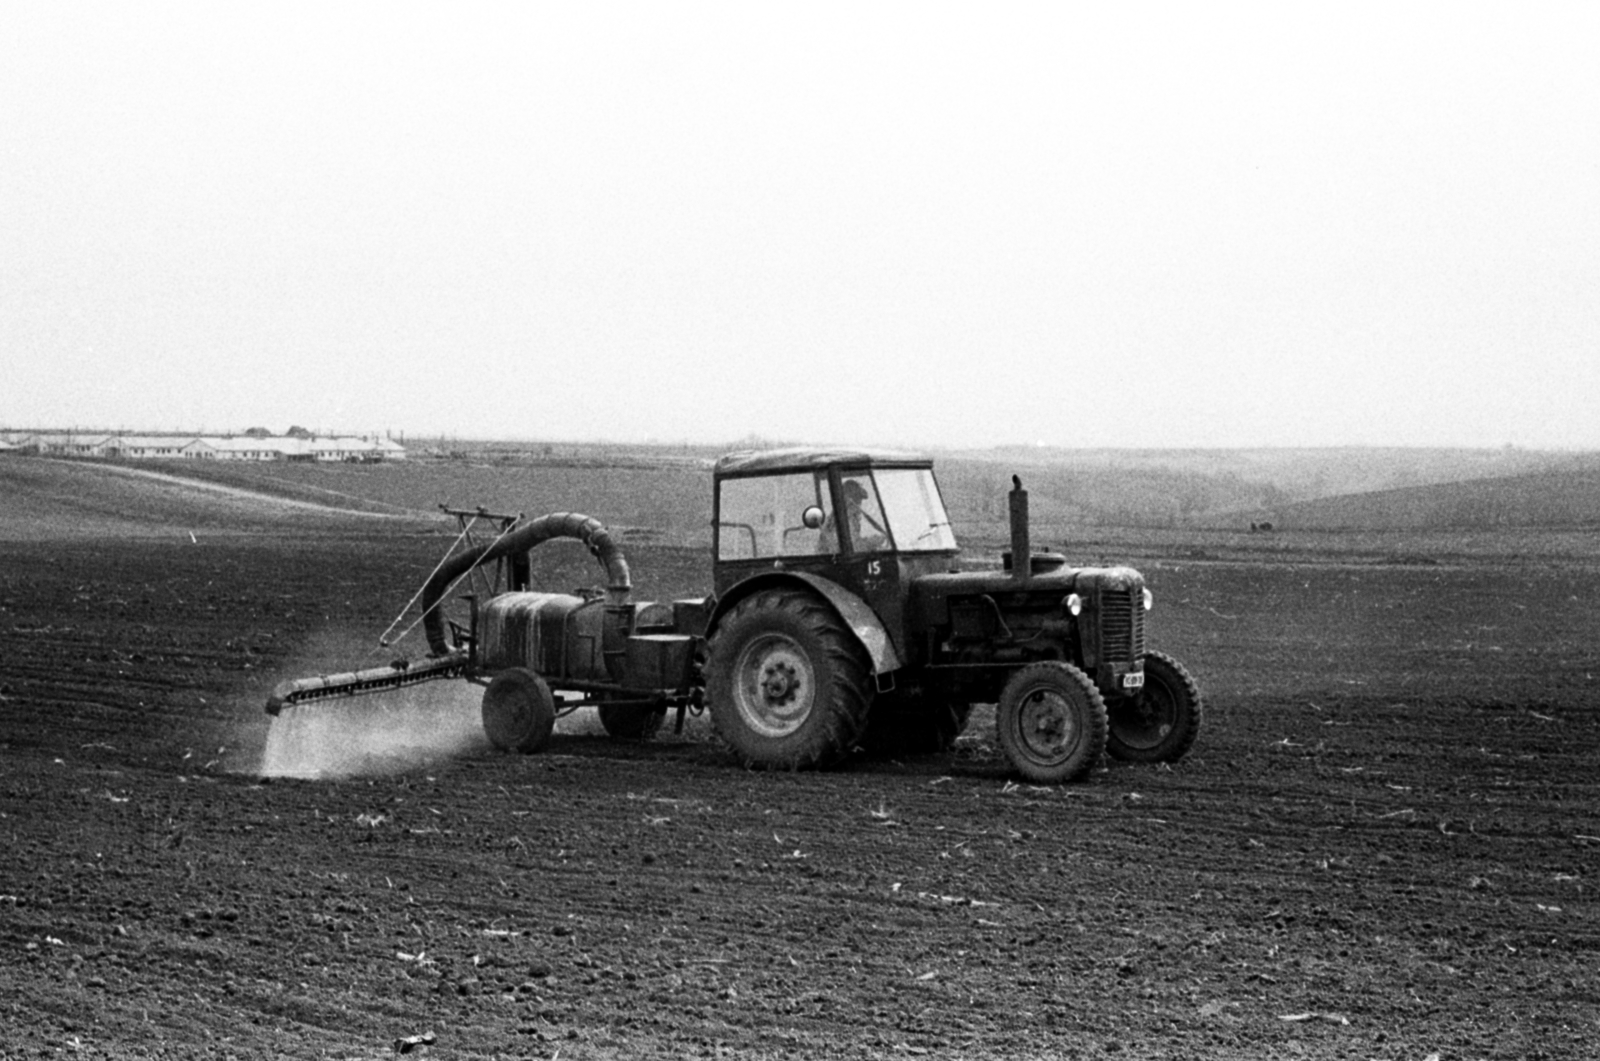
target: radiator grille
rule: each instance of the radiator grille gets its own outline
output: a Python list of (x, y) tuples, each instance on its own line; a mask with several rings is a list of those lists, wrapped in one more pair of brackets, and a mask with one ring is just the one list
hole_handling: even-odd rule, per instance
[(1105, 662), (1130, 662), (1144, 655), (1144, 617), (1142, 589), (1106, 591), (1101, 599), (1101, 653)]

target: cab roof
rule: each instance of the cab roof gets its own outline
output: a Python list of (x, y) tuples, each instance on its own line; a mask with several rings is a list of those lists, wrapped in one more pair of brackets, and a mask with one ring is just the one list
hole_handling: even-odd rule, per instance
[(714, 474), (719, 476), (791, 471), (807, 471), (838, 464), (857, 466), (901, 466), (932, 467), (932, 459), (924, 455), (900, 451), (814, 447), (790, 447), (777, 449), (741, 451), (728, 454), (717, 460), (713, 468)]

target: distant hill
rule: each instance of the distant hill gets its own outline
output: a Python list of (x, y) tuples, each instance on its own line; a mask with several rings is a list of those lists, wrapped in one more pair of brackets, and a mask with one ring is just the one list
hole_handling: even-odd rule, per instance
[(1114, 469), (1131, 472), (1143, 470), (1204, 478), (1232, 479), (1275, 487), (1292, 500), (1490, 477), (1503, 477), (1560, 467), (1592, 456), (1504, 447), (1492, 449), (1360, 447), (1157, 450), (1119, 449), (1066, 449), (1046, 447), (1011, 447), (986, 450), (954, 451), (951, 456), (993, 462), (1083, 470)]
[(274, 496), (235, 486), (191, 480), (175, 474), (183, 465), (132, 466), (5, 455), (0, 462), (0, 541), (109, 537), (173, 537), (199, 533), (284, 530), (303, 531), (372, 526), (375, 520), (394, 522), (393, 518), (310, 501)]
[(1268, 516), (1277, 527), (1315, 529), (1488, 529), (1518, 527), (1568, 528), (1600, 526), (1600, 467), (1592, 464), (1523, 475), (1345, 495), (1282, 506)]
[[(560, 510), (586, 512), (633, 539), (700, 545), (710, 542), (710, 448), (564, 443), (520, 448), (507, 446), (379, 465), (212, 461), (87, 462), (0, 455), (0, 539), (117, 534), (170, 534), (201, 528), (245, 530), (328, 527), (338, 520), (376, 530), (375, 517), (447, 527), (439, 503), (531, 515)], [(934, 453), (944, 496), (959, 536), (1003, 534), (1012, 474), (1029, 489), (1032, 518), (1043, 533), (1091, 528), (1245, 527), (1264, 518), (1286, 528), (1361, 529), (1600, 525), (1600, 454), (1566, 454), (1513, 450), (1051, 450), (1030, 448)]]
[(1600, 455), (1517, 450), (1393, 449), (1346, 448), (1225, 450), (1070, 450), (1018, 447), (953, 453), (940, 458), (941, 478), (953, 518), (981, 523), (1005, 520), (1005, 493), (1012, 473), (1020, 475), (1030, 492), (1030, 506), (1036, 520), (1067, 525), (1153, 527), (1232, 525), (1258, 519), (1289, 519), (1301, 504), (1330, 498), (1329, 508), (1304, 508), (1304, 512), (1339, 512), (1348, 497), (1541, 475), (1583, 475), (1600, 469)]

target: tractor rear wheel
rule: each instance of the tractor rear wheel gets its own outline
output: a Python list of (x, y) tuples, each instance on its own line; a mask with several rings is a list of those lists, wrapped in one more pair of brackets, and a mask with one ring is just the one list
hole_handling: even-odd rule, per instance
[(872, 708), (861, 741), (863, 749), (871, 756), (885, 758), (903, 755), (930, 755), (949, 751), (965, 728), (972, 709), (972, 704), (943, 700), (921, 692), (899, 692), (888, 696), (879, 696)]
[(1203, 700), (1197, 685), (1181, 664), (1163, 652), (1148, 652), (1144, 660), (1145, 685), (1139, 695), (1114, 699), (1109, 708), (1108, 754), (1115, 759), (1140, 763), (1175, 762), (1189, 750), (1197, 736), (1203, 716)]
[(997, 732), (1000, 744), (1013, 768), (1026, 779), (1046, 784), (1076, 780), (1088, 772), (1104, 751), (1107, 738), (1107, 716), (1104, 701), (1091, 679), (1079, 668), (1061, 661), (1042, 661), (1022, 667), (1005, 683), (997, 707)]
[(555, 720), (554, 699), (549, 687), (539, 675), (525, 668), (511, 668), (497, 674), (485, 690), (482, 702), (482, 721), (485, 732), (494, 747), (505, 752), (532, 753), (543, 749), (549, 743)]
[(720, 738), (749, 766), (802, 769), (828, 765), (848, 753), (860, 738), (872, 700), (869, 663), (860, 642), (832, 609), (817, 596), (794, 588), (761, 590), (738, 602), (718, 625), (709, 642), (706, 694), (713, 725)]
[(659, 730), (665, 717), (665, 711), (650, 703), (615, 703), (601, 702), (597, 710), (602, 726), (613, 740), (642, 741), (652, 739)]

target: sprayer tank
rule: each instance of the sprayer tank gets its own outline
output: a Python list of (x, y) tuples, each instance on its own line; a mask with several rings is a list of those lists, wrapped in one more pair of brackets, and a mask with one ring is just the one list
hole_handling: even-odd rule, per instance
[(480, 605), (476, 619), (477, 666), (491, 671), (511, 667), (528, 667), (545, 676), (590, 681), (618, 680), (623, 674), (628, 636), (632, 632), (634, 604), (610, 604), (604, 598), (586, 599), (571, 595), (533, 592), (513, 592), (497, 596)]

